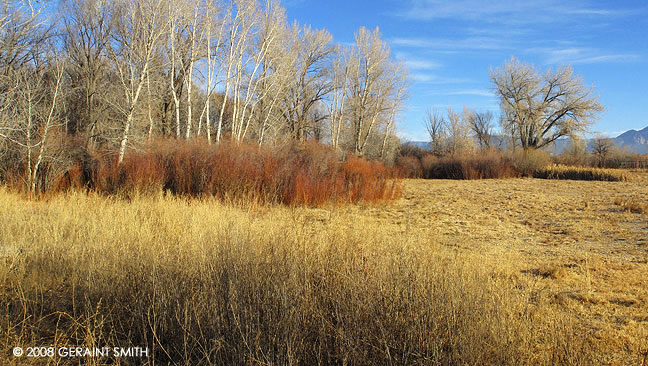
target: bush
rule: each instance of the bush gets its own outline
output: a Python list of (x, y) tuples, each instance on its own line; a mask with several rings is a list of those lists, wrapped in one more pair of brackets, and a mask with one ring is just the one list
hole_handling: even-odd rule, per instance
[(519, 150), (514, 153), (512, 158), (514, 167), (521, 175), (530, 177), (534, 176), (534, 172), (540, 171), (552, 163), (550, 154), (542, 150), (530, 149), (528, 150)]
[(490, 151), (479, 154), (462, 155), (439, 157), (428, 155), (424, 157), (422, 162), (424, 177), (428, 179), (492, 179), (516, 177), (518, 174), (513, 167), (511, 160), (499, 152), (494, 151)]
[(399, 176), (405, 178), (423, 178), (423, 167), (419, 158), (415, 156), (399, 156), (396, 161), (396, 166), (398, 170)]
[(142, 194), (146, 195), (167, 192), (175, 195), (193, 197), (212, 196), (222, 199), (247, 200), (288, 204), (316, 206), (329, 202), (377, 201), (395, 198), (399, 193), (399, 186), (392, 171), (380, 163), (352, 157), (341, 163), (337, 160), (335, 152), (324, 145), (313, 143), (292, 146), (278, 150), (243, 144), (232, 144), (208, 145), (199, 141), (185, 142), (172, 140), (154, 142), (146, 151), (129, 153), (120, 165), (114, 155), (104, 159), (84, 157), (75, 163), (57, 182), (56, 189), (60, 191), (84, 187), (101, 193), (126, 197)]

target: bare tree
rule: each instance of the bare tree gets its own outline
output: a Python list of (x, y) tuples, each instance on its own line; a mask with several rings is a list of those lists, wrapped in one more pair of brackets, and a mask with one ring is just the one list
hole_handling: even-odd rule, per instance
[(360, 155), (364, 155), (369, 141), (374, 138), (375, 132), (379, 130), (379, 125), (388, 123), (395, 104), (393, 99), (399, 99), (398, 94), (406, 89), (401, 85), (407, 81), (402, 75), (406, 75), (404, 65), (392, 61), (390, 57), (390, 49), (381, 39), (378, 27), (373, 32), (361, 27), (356, 34), (355, 64), (351, 76), (351, 88), (349, 108), (349, 115), (352, 133), (353, 151)]
[(431, 149), (434, 154), (439, 156), (443, 154), (445, 150), (445, 144), (447, 140), (446, 123), (442, 114), (437, 110), (432, 111), (428, 109), (424, 118), (424, 123), (429, 135)]
[(99, 0), (68, 0), (62, 3), (61, 14), (63, 21), (63, 49), (69, 60), (66, 70), (70, 83), (68, 87), (72, 92), (68, 101), (67, 126), (68, 133), (75, 135), (86, 132), (87, 143), (92, 144), (96, 141), (105, 126), (100, 126), (107, 118), (108, 103), (106, 97), (110, 88), (108, 77), (110, 71), (107, 56), (107, 49), (111, 30), (110, 17), (106, 8), (102, 6)]
[(338, 46), (333, 57), (331, 77), (332, 77), (332, 87), (328, 102), (328, 115), (331, 144), (335, 150), (339, 149), (341, 133), (344, 125), (345, 105), (348, 98), (350, 82), (350, 50), (345, 47)]
[(233, 113), (232, 121), (236, 120), (239, 113), (240, 102), (239, 97), (243, 83), (243, 79), (246, 67), (249, 61), (246, 56), (259, 20), (258, 11), (258, 5), (256, 0), (233, 0), (225, 11), (228, 16), (226, 19), (228, 32), (224, 47), (224, 65), (225, 70), (224, 77), (224, 89), (216, 135), (216, 141), (220, 143), (224, 122), (224, 117), (227, 104), (231, 94), (233, 107)]
[(125, 97), (125, 102), (122, 112), (125, 117), (121, 134), (118, 162), (122, 162), (125, 154), (141, 92), (144, 86), (161, 38), (168, 31), (168, 19), (165, 15), (165, 2), (161, 0), (128, 0), (121, 4), (115, 3), (113, 13), (115, 19), (115, 30), (109, 51), (114, 63)]
[(563, 155), (568, 158), (568, 164), (573, 165), (584, 165), (587, 159), (587, 140), (580, 138), (575, 137), (575, 138), (570, 139), (570, 143), (568, 147), (564, 151)]
[(212, 143), (211, 132), (212, 125), (211, 118), (211, 99), (219, 83), (219, 79), (220, 73), (223, 69), (222, 64), (219, 64), (219, 53), (223, 43), (226, 31), (227, 19), (217, 0), (208, 0), (205, 7), (206, 57), (207, 79), (206, 87), (207, 93), (203, 110), (201, 115), (197, 133), (200, 137), (201, 131), (202, 117), (205, 116), (205, 127), (208, 143)]
[(471, 149), (473, 144), (469, 136), (469, 127), (468, 120), (471, 118), (472, 112), (465, 107), (463, 113), (456, 112), (449, 108), (448, 108), (446, 121), (446, 128), (448, 141), (447, 148), (448, 153), (454, 155)]
[(599, 136), (594, 138), (592, 142), (593, 155), (597, 158), (597, 163), (599, 167), (604, 167), (608, 156), (614, 147), (614, 140), (608, 137)]
[(489, 111), (483, 112), (476, 112), (472, 111), (467, 117), (467, 121), (471, 130), (477, 138), (481, 149), (488, 149), (492, 147), (492, 134), (493, 128), (492, 123), (493, 117), (493, 113)]
[(241, 112), (237, 119), (233, 125), (233, 135), (237, 141), (243, 140), (247, 135), (257, 107), (262, 99), (266, 97), (265, 93), (269, 91), (267, 84), (273, 75), (267, 70), (269, 54), (275, 49), (275, 44), (279, 43), (286, 33), (285, 26), (285, 21), (286, 17), (283, 9), (276, 1), (266, 0), (260, 14), (259, 29), (250, 52), (250, 67), (251, 71), (248, 73), (245, 88), (245, 93), (241, 99), (242, 103), (240, 108)]
[(549, 70), (543, 74), (538, 73), (533, 66), (522, 63), (513, 58), (502, 67), (491, 71), (490, 76), (500, 100), (502, 117), (501, 122), (504, 129), (510, 131), (515, 131), (523, 149), (543, 147), (564, 136), (582, 134), (586, 131), (603, 107), (598, 101), (592, 90), (585, 87), (582, 79), (574, 75), (571, 67), (561, 67), (554, 72)]
[(292, 27), (290, 36), (292, 40), (291, 52), (295, 59), (294, 68), (292, 72), (292, 77), (282, 110), (289, 133), (292, 139), (302, 141), (306, 138), (308, 129), (322, 120), (308, 120), (311, 110), (331, 92), (333, 86), (330, 79), (330, 73), (329, 56), (333, 54), (335, 48), (331, 45), (332, 37), (327, 30), (313, 30), (309, 27), (301, 27), (295, 22)]

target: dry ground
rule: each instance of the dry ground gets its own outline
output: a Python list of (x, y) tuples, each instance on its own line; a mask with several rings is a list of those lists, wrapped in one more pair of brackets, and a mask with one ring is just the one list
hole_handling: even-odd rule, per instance
[[(648, 214), (627, 212), (614, 203), (620, 198), (645, 201), (648, 196), (648, 173), (634, 172), (630, 182), (595, 182), (524, 179), (468, 181), (405, 180), (401, 200), (378, 205), (351, 205), (316, 209), (220, 203), (214, 200), (188, 201), (171, 197), (135, 198), (131, 201), (76, 194), (31, 202), (0, 188), (0, 241), (4, 266), (0, 266), (0, 364), (24, 364), (6, 354), (15, 345), (103, 342), (114, 342), (128, 336), (134, 341), (156, 337), (156, 329), (166, 329), (166, 340), (156, 343), (176, 349), (171, 358), (187, 364), (284, 364), (333, 363), (346, 359), (348, 364), (581, 364), (648, 365)], [(183, 348), (188, 336), (208, 361)], [(188, 325), (181, 315), (189, 311), (200, 323)], [(53, 318), (73, 321), (50, 324)], [(106, 323), (91, 325), (100, 316)]]
[(371, 218), (382, 225), (398, 225), (403, 235), (408, 235), (408, 227), (428, 227), (436, 243), (464, 252), (472, 253), (482, 258), (483, 266), (507, 270), (525, 287), (537, 294), (535, 301), (552, 304), (577, 318), (585, 327), (594, 331), (596, 345), (611, 363), (625, 364), (629, 355), (648, 350), (648, 215), (624, 211), (614, 203), (617, 197), (648, 201), (648, 173), (632, 172), (630, 182), (563, 181), (531, 179), (487, 180), (475, 181), (409, 180), (404, 182), (404, 198), (391, 206), (347, 209)]

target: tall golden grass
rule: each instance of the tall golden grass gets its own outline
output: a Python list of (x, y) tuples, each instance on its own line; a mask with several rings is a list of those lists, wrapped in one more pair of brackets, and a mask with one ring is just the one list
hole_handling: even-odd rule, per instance
[(562, 180), (566, 179), (571, 180), (600, 181), (622, 182), (628, 180), (627, 175), (621, 170), (584, 167), (579, 167), (559, 165), (551, 165), (544, 168), (538, 169), (533, 172), (533, 177), (545, 179), (558, 179)]
[(620, 206), (624, 211), (633, 213), (637, 213), (648, 214), (648, 200), (643, 200), (636, 198), (625, 198), (619, 197), (614, 200), (615, 205)]
[(371, 225), (352, 213), (263, 205), (240, 209), (210, 198), (186, 200), (174, 196), (136, 197), (129, 202), (92, 194), (71, 193), (33, 202), (0, 188), (0, 245), (16, 250), (0, 259), (6, 263), (0, 269), (0, 344), (5, 351), (17, 346), (148, 346), (149, 358), (112, 360), (103, 358), (30, 360), (19, 359), (1, 351), (1, 365), (35, 363), (99, 365), (115, 361), (119, 364), (232, 365), (558, 365), (595, 364), (597, 357), (588, 344), (589, 333), (555, 310), (552, 304), (536, 303), (533, 291), (516, 282), (513, 275), (495, 264), (488, 269), (480, 260), (436, 244), (424, 227), (408, 229), (404, 234), (382, 226)]

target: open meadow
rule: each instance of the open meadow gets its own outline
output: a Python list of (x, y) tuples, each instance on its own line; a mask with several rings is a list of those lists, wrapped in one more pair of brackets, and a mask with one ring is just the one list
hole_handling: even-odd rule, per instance
[(648, 198), (647, 174), (634, 172), (629, 182), (596, 182), (525, 179), (459, 181), (439, 180), (404, 180), (401, 200), (379, 204), (335, 205), (313, 208), (156, 196), (134, 197), (128, 200), (73, 193), (33, 201), (0, 189), (0, 242), (3, 250), (0, 269), (0, 362), (4, 365), (41, 364), (79, 364), (79, 358), (15, 358), (10, 351), (14, 346), (148, 347), (148, 358), (88, 357), (83, 364), (253, 364), (258, 365), (309, 364), (423, 364), (583, 364), (646, 365), (648, 336), (648, 215), (620, 204)]

